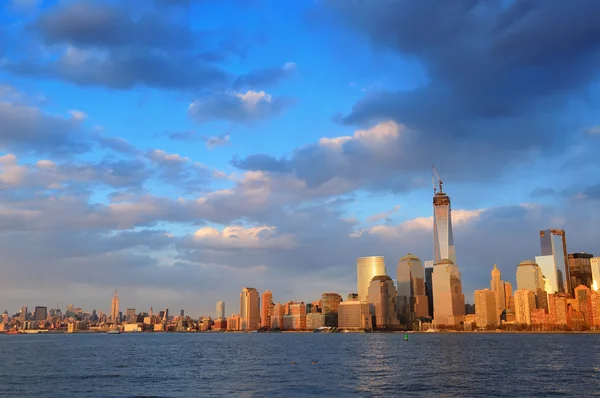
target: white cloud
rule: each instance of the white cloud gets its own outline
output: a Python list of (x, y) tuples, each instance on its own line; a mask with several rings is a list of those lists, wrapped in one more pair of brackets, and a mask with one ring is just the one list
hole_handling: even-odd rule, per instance
[(81, 111), (75, 110), (74, 110), (69, 111), (69, 112), (73, 119), (80, 121), (86, 120), (87, 114)]
[(263, 91), (258, 92), (249, 90), (245, 93), (236, 93), (235, 96), (241, 99), (241, 100), (247, 107), (255, 108), (259, 102), (264, 102), (271, 103), (272, 99), (271, 95), (266, 93)]
[(199, 229), (194, 233), (193, 240), (200, 245), (209, 249), (221, 250), (224, 249), (292, 249), (295, 245), (293, 238), (289, 235), (278, 235), (276, 227), (266, 225), (248, 228), (238, 225), (224, 227), (221, 231), (212, 227), (206, 227)]

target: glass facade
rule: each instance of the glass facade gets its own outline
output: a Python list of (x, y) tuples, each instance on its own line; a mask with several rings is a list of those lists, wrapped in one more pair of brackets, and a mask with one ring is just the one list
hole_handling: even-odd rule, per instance
[(360, 301), (366, 301), (367, 299), (368, 288), (373, 277), (383, 275), (387, 275), (385, 264), (383, 256), (371, 256), (367, 257), (362, 257), (357, 259), (357, 277), (358, 297)]
[[(566, 238), (565, 231), (560, 229), (548, 229), (540, 231), (541, 256), (554, 256), (554, 265), (556, 272), (556, 281), (558, 292), (561, 293), (571, 294), (572, 290), (570, 282), (570, 276), (567, 259)], [(547, 279), (549, 277), (545, 275)]]
[(442, 259), (448, 259), (455, 263), (456, 263), (456, 256), (452, 230), (450, 198), (444, 193), (439, 192), (435, 194), (433, 201), (434, 207), (434, 245), (435, 257), (434, 261), (437, 265)]
[(591, 266), (591, 260), (593, 255), (586, 253), (572, 253), (568, 255), (568, 262), (570, 277), (570, 284), (573, 289), (581, 285), (583, 285), (591, 289), (593, 285), (593, 278)]

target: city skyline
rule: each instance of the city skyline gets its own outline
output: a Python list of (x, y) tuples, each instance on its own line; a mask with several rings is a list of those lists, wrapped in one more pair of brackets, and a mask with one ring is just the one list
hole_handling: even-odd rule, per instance
[[(452, 202), (452, 230), (463, 293), (471, 304), (476, 290), (489, 286), (493, 263), (517, 291), (516, 270), (519, 262), (543, 257), (540, 268), (557, 267), (540, 248), (540, 230), (567, 230), (567, 252), (599, 254), (600, 166), (595, 159), (600, 147), (600, 73), (595, 68), (600, 52), (595, 16), (600, 10), (598, 2), (535, 2), (528, 8), (503, 0), (443, 2), (300, 0), (291, 4), (267, 0), (202, 2), (143, 0), (132, 3), (113, 0), (75, 2), (6, 0), (0, 8), (0, 114), (0, 281), (0, 310), (18, 311), (23, 305), (53, 307), (57, 302), (109, 314), (113, 291), (118, 288), (120, 313), (129, 308), (182, 310), (195, 316), (215, 314), (215, 303), (222, 299), (230, 316), (243, 286), (272, 291), (276, 301), (313, 300), (325, 292), (356, 292), (356, 258), (382, 255), (392, 280), (399, 259), (411, 252), (425, 262), (434, 260), (431, 169), (433, 163)], [(546, 37), (558, 27), (562, 38)], [(575, 275), (576, 282), (590, 275)]]

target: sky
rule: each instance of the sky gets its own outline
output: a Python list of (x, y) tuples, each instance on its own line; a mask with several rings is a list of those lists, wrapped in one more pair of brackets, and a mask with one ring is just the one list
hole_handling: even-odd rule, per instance
[(244, 286), (272, 291), (275, 302), (319, 300), (321, 292), (355, 293), (357, 256), (384, 255), (388, 273), (394, 279), (397, 259), (410, 252), (427, 261), (433, 257), (431, 164), (435, 164), (452, 202), (455, 245), (466, 301), (473, 302), (473, 290), (488, 287), (492, 267), (497, 263), (504, 279), (514, 283), (517, 264), (540, 254), (539, 229), (565, 228), (568, 251), (600, 254), (600, 47), (599, 2), (589, 0), (559, 1), (456, 0), (451, 2), (386, 0), (129, 0), (5, 0), (0, 15), (0, 309), (15, 313), (21, 305), (74, 306), (107, 312), (116, 287), (122, 308), (183, 310), (192, 315), (214, 315), (216, 300), (226, 301), (226, 314), (239, 313), (239, 293)]

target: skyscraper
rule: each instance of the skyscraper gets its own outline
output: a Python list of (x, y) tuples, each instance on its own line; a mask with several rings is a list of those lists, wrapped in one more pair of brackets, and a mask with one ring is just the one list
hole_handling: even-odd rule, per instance
[(437, 325), (442, 325), (455, 326), (465, 319), (465, 301), (458, 268), (450, 259), (442, 259), (439, 263), (434, 266), (432, 277), (432, 285), (434, 293), (434, 320)]
[(34, 312), (34, 320), (38, 321), (42, 321), (46, 320), (47, 316), (47, 307), (43, 306), (36, 306)]
[(526, 289), (520, 289), (515, 292), (514, 296), (515, 304), (515, 321), (518, 323), (531, 324), (531, 311), (535, 309), (536, 306), (535, 301), (535, 296), (534, 292)]
[(22, 321), (26, 321), (27, 319), (27, 315), (28, 309), (26, 305), (22, 307), (20, 311), (20, 317)]
[[(570, 285), (565, 231), (561, 229), (547, 229), (540, 231), (541, 256), (552, 256), (551, 262), (553, 266), (553, 270), (548, 264), (549, 259), (539, 259), (545, 278), (549, 280), (555, 292), (571, 294), (572, 290)], [(535, 261), (538, 262), (538, 256)]]
[(270, 328), (274, 305), (272, 298), (272, 293), (269, 289), (262, 294), (261, 307), (261, 327)]
[(322, 293), (320, 303), (321, 301), (321, 305), (322, 313), (327, 314), (337, 314), (339, 306), (342, 301), (342, 297), (338, 293), (330, 292), (326, 292)]
[(433, 288), (432, 280), (433, 270), (433, 261), (425, 261), (425, 283), (426, 293), (428, 305), (428, 316), (433, 318), (434, 309)]
[(486, 289), (481, 290), (475, 290), (474, 294), (476, 321), (477, 327), (482, 328), (489, 326), (497, 326), (499, 323), (499, 316), (497, 310), (496, 298), (497, 296), (495, 291)]
[(504, 281), (501, 280), (501, 274), (495, 263), (491, 274), (490, 288), (495, 293), (495, 300), (497, 308), (497, 321), (499, 322), (501, 314), (506, 308), (505, 290)]
[(216, 319), (221, 319), (225, 318), (225, 302), (223, 301), (218, 301), (216, 304)]
[(114, 295), (112, 299), (111, 308), (111, 320), (113, 323), (117, 323), (120, 321), (119, 316), (119, 302), (118, 293), (116, 289)]
[(368, 288), (373, 277), (381, 275), (387, 275), (383, 256), (370, 256), (366, 257), (357, 258), (357, 282), (359, 301), (366, 301)]
[(584, 285), (580, 285), (574, 288), (574, 295), (579, 307), (579, 311), (583, 314), (585, 325), (588, 328), (592, 326), (593, 320), (592, 298), (590, 289)]
[(240, 297), (241, 330), (256, 330), (259, 328), (260, 320), (259, 295), (258, 291), (254, 288), (244, 287), (241, 292)]
[(373, 329), (391, 329), (398, 328), (400, 324), (397, 318), (396, 302), (397, 292), (392, 279), (386, 275), (374, 276), (369, 286), (367, 297), (367, 301), (370, 306), (373, 319)]
[[(547, 293), (545, 289), (545, 284), (542, 272), (538, 264), (530, 260), (525, 260), (518, 265), (516, 274), (517, 284), (517, 290), (527, 290), (533, 292), (536, 298), (537, 308), (544, 308), (547, 309)], [(516, 293), (515, 295), (515, 307), (516, 305)]]
[(593, 278), (591, 266), (591, 260), (593, 255), (586, 253), (572, 253), (568, 255), (568, 262), (570, 277), (570, 286), (574, 289), (579, 286), (583, 285), (591, 289), (593, 285)]
[(514, 302), (512, 285), (510, 282), (506, 281), (504, 282), (505, 298), (505, 308), (507, 309), (514, 310)]
[(451, 205), (449, 196), (443, 192), (443, 183), (438, 176), (439, 188), (439, 192), (436, 192), (435, 184), (434, 187), (433, 208), (434, 216), (434, 263), (437, 264), (444, 259), (449, 259), (456, 265), (456, 255), (453, 236), (451, 217)]
[(396, 306), (400, 323), (407, 326), (411, 326), (415, 319), (419, 317), (425, 317), (429, 315), (428, 304), (425, 287), (425, 271), (419, 258), (410, 253), (402, 258), (398, 261), (396, 270), (398, 295)]

